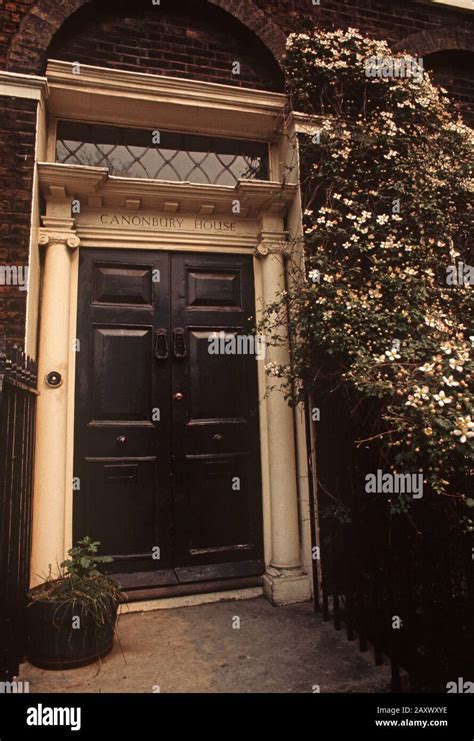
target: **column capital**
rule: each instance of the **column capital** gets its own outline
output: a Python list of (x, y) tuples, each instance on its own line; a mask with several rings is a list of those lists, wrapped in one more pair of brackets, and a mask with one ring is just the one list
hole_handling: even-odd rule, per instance
[(286, 233), (278, 232), (260, 231), (258, 238), (258, 244), (256, 248), (255, 255), (260, 258), (265, 257), (271, 254), (276, 254), (286, 258), (290, 253), (290, 245), (287, 240)]
[(54, 244), (63, 244), (72, 249), (78, 248), (80, 244), (80, 238), (74, 232), (66, 231), (58, 231), (40, 230), (39, 240), (38, 241), (40, 246), (46, 246)]

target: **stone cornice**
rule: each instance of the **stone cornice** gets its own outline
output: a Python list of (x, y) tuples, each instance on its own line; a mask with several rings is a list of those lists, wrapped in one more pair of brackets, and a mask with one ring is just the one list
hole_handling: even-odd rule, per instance
[[(286, 96), (280, 93), (262, 91), (228, 85), (84, 65), (74, 68), (73, 63), (49, 59), (46, 73), (51, 92), (49, 109), (53, 116), (71, 119), (113, 123), (117, 125), (125, 125), (219, 134), (225, 131), (227, 136), (237, 136), (244, 138), (268, 139), (274, 135), (285, 108)], [(80, 69), (76, 75), (73, 69)]]
[(0, 69), (0, 95), (16, 97), (25, 99), (46, 100), (49, 96), (49, 92), (48, 81), (46, 77), (9, 72)]
[(98, 89), (107, 92), (131, 93), (136, 97), (150, 96), (159, 99), (174, 99), (194, 103), (202, 103), (217, 104), (219, 108), (226, 107), (266, 110), (272, 113), (279, 113), (287, 100), (284, 94), (222, 84), (183, 78), (170, 77), (80, 64), (80, 74), (73, 74), (74, 63), (57, 60), (48, 60), (46, 75), (51, 87), (60, 85), (72, 88)]
[[(118, 208), (136, 211), (150, 209), (166, 212), (179, 213), (224, 214), (250, 218), (262, 212), (283, 215), (294, 198), (297, 186), (268, 181), (242, 180), (235, 187), (227, 186), (116, 177), (110, 176), (106, 168), (91, 167), (56, 163), (38, 163), (40, 188), (47, 200), (58, 198), (78, 199), (87, 206), (97, 208)], [(238, 201), (240, 210), (237, 214), (233, 209)]]
[(69, 196), (73, 197), (79, 194), (92, 194), (97, 192), (100, 187), (104, 184), (108, 177), (108, 172), (107, 168), (95, 167), (89, 167), (57, 163), (38, 163), (38, 169), (41, 187), (43, 192), (46, 197), (54, 195), (55, 189), (59, 188), (64, 190), (64, 197)]

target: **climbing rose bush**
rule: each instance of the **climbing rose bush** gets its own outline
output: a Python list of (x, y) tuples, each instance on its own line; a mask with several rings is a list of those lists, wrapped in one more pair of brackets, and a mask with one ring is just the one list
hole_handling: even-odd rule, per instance
[[(367, 77), (366, 62), (375, 56), (392, 63), (404, 56), (392, 54), (386, 42), (370, 39), (353, 30), (291, 35), (286, 51), (286, 68), (291, 108), (315, 116), (312, 133), (300, 137), (305, 223), (306, 276), (295, 270), (293, 287), (267, 308), (263, 324), (268, 334), (280, 324), (282, 311), (289, 311), (292, 346), (292, 368), (269, 363), (267, 372), (287, 379), (289, 392), (303, 398), (314, 390), (327, 395), (342, 385), (356, 402), (371, 400), (379, 418), (373, 436), (393, 471), (424, 471), (425, 487), (438, 494), (458, 497), (471, 506), (474, 501), (465, 496), (464, 471), (474, 463), (473, 345), (474, 341), (472, 286), (454, 278), (472, 262), (472, 175), (474, 132), (460, 121), (443, 89), (437, 89), (426, 72), (417, 80), (412, 77)], [(466, 507), (467, 529), (473, 524)]]

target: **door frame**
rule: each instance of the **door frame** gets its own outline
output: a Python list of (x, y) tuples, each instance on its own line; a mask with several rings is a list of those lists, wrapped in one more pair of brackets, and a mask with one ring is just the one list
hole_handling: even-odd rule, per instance
[[(302, 213), (297, 178), (297, 132), (307, 130), (308, 123), (295, 118), (285, 121), (284, 130), (275, 135), (276, 110), (284, 121), (284, 96), (257, 91), (230, 89), (229, 100), (235, 111), (229, 119), (241, 128), (247, 119), (254, 133), (260, 126), (261, 138), (271, 142), (271, 181), (241, 181), (235, 186), (208, 186), (111, 178), (105, 169), (54, 164), (55, 119), (83, 102), (80, 89), (85, 77), (72, 74), (69, 63), (53, 62), (50, 83), (54, 91), (46, 153), (49, 161), (37, 165), (37, 182), (46, 204), (38, 229), (42, 279), (39, 336), (39, 386), (42, 393), (39, 401), (36, 447), (35, 499), (33, 525), (32, 584), (39, 583), (51, 564), (62, 561), (72, 544), (74, 409), (79, 250), (91, 248), (158, 250), (253, 255), (256, 319), (264, 306), (286, 285), (285, 254), (292, 239), (292, 260), (301, 260)], [(264, 554), (266, 570), (263, 581), (264, 593), (275, 604), (303, 601), (311, 597), (312, 552), (305, 417), (302, 408), (292, 411), (282, 400), (282, 393), (266, 393), (279, 380), (267, 377), (263, 362), (258, 362)], [(228, 86), (191, 82), (189, 99), (182, 95), (189, 81), (149, 76), (151, 95), (160, 111), (171, 84), (181, 91), (182, 106), (169, 109), (181, 126), (188, 120), (190, 133), (197, 102), (202, 108), (198, 130), (206, 130), (206, 118), (215, 128), (216, 114)], [(134, 73), (129, 73), (125, 82), (116, 71), (92, 68), (86, 77), (89, 87), (96, 76), (95, 111), (102, 111), (101, 120), (112, 120), (111, 101), (120, 89), (125, 100), (122, 118), (137, 116), (133, 99)], [(143, 217), (151, 213), (171, 218), (176, 211), (185, 215), (182, 229), (148, 229)], [(47, 428), (55, 417), (64, 428), (64, 442), (52, 454), (47, 445)], [(228, 230), (197, 228), (199, 223), (230, 218), (236, 227)], [(44, 377), (52, 368), (61, 370), (65, 382), (58, 388), (50, 388)], [(103, 215), (117, 212), (128, 216), (125, 223), (112, 224)], [(232, 204), (237, 198), (243, 207), (240, 214), (230, 217)], [(81, 212), (71, 217), (73, 201), (81, 201)], [(55, 305), (55, 327), (46, 307)], [(283, 349), (279, 360), (288, 361), (288, 349)], [(103, 83), (105, 78), (114, 89), (112, 94)], [(223, 136), (236, 133), (225, 129), (220, 132)], [(293, 173), (289, 183), (285, 178), (288, 170)]]

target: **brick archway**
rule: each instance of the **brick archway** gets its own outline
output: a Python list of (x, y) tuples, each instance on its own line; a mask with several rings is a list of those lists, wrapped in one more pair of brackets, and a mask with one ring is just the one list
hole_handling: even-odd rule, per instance
[(425, 31), (413, 34), (400, 41), (393, 47), (393, 51), (406, 52), (414, 56), (425, 56), (440, 51), (462, 50), (463, 51), (474, 51), (474, 34), (463, 31), (458, 31), (452, 27), (447, 29), (436, 31)]
[[(25, 72), (31, 74), (41, 74), (43, 70), (44, 56), (55, 34), (66, 20), (79, 9), (88, 4), (91, 0), (38, 0), (38, 2), (24, 18), (11, 44), (7, 60), (7, 70)], [(210, 4), (219, 7), (239, 21), (256, 35), (272, 54), (280, 64), (285, 49), (286, 37), (282, 30), (250, 0), (207, 0)]]

